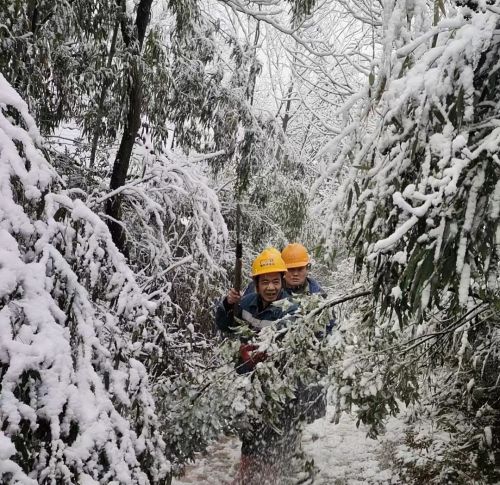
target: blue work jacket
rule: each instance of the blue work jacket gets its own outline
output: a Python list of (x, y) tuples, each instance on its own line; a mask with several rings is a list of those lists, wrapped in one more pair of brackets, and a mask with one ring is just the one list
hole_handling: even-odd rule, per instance
[[(303, 295), (320, 294), (326, 298), (326, 294), (318, 282), (314, 279), (308, 276), (305, 283), (301, 287), (293, 288), (286, 288), (286, 292), (292, 296), (297, 295)], [(332, 318), (326, 327), (326, 334), (331, 334), (337, 322), (335, 314), (333, 314)], [(248, 295), (255, 294), (255, 285), (253, 281), (251, 281), (246, 288), (244, 292), (244, 296)]]
[[(238, 306), (236, 316), (248, 323), (250, 327), (257, 332), (264, 327), (272, 325), (275, 322), (283, 318), (297, 309), (297, 305), (292, 305), (289, 309), (284, 310), (280, 307), (271, 304), (264, 308), (261, 298), (257, 293), (252, 293), (242, 297)], [(232, 332), (232, 329), (238, 324), (233, 321), (232, 308), (227, 302), (225, 297), (218, 305), (216, 311), (216, 324), (219, 329), (226, 332)], [(290, 296), (285, 290), (281, 290), (277, 300), (281, 300)]]

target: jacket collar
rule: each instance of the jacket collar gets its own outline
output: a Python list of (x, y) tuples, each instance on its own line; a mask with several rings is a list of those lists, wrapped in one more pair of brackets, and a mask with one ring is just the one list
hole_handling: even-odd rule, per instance
[(307, 277), (303, 284), (293, 287), (288, 287), (285, 289), (292, 294), (307, 294), (311, 292), (310, 285), (310, 279)]
[[(255, 304), (257, 308), (257, 312), (260, 313), (266, 310), (271, 307), (273, 302), (265, 306), (263, 301), (261, 297), (258, 293), (255, 293), (256, 297), (255, 301), (254, 305)], [(278, 298), (274, 301), (278, 301), (282, 299), (288, 298), (290, 295), (285, 289), (281, 289), (278, 295)]]

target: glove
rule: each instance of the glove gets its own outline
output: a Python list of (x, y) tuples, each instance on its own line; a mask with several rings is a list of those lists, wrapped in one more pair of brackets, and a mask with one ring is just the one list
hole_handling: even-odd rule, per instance
[(243, 362), (253, 363), (253, 366), (262, 361), (266, 360), (267, 356), (266, 352), (256, 351), (258, 349), (258, 345), (252, 344), (241, 344), (239, 351), (240, 352), (240, 356)]
[(240, 357), (240, 361), (238, 367), (238, 372), (243, 374), (252, 371), (257, 363), (265, 361), (267, 358), (266, 352), (257, 351), (259, 345), (251, 344), (241, 344), (239, 351)]

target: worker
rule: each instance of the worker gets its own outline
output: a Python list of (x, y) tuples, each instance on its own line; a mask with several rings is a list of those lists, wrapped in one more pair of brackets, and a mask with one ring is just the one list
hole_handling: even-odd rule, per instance
[[(256, 289), (255, 288), (254, 279), (252, 279), (248, 284), (243, 293), (243, 297), (249, 294), (255, 293)], [(267, 251), (276, 255), (280, 257), (281, 259), (281, 252), (273, 246), (268, 246), (270, 247), (265, 248), (264, 251)]]
[[(233, 314), (243, 321), (257, 334), (263, 328), (274, 324), (280, 320), (286, 319), (287, 315), (296, 310), (297, 306), (291, 305), (287, 311), (272, 303), (289, 296), (283, 289), (286, 266), (277, 250), (266, 249), (255, 258), (252, 265), (252, 277), (257, 291), (242, 297), (233, 287), (229, 290), (226, 296), (219, 305), (216, 312), (216, 323), (219, 329), (233, 335), (239, 325), (233, 317)], [(283, 450), (288, 435), (285, 431), (285, 437), (270, 426), (259, 422), (250, 429), (242, 432), (240, 437), (242, 444), (240, 465), (235, 484), (248, 484), (261, 483), (263, 469), (267, 475), (272, 473), (273, 467), (272, 463)], [(240, 361), (237, 368), (240, 373), (252, 371), (258, 363), (266, 360), (267, 356), (265, 352), (258, 352), (257, 345), (244, 339), (240, 347)]]
[(309, 295), (319, 293), (324, 294), (324, 291), (316, 280), (309, 276), (310, 262), (310, 257), (306, 248), (301, 243), (291, 243), (286, 246), (280, 254), (287, 268), (285, 276), (285, 286), (287, 291), (293, 295), (298, 294), (302, 294)]

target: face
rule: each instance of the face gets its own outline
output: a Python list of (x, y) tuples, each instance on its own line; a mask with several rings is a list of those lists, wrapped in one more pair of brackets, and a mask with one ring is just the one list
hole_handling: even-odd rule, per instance
[(260, 296), (265, 303), (270, 303), (276, 301), (277, 298), (282, 287), (281, 273), (277, 272), (275, 273), (271, 273), (260, 275), (258, 279), (257, 291)]
[(306, 280), (308, 269), (307, 271), (307, 266), (302, 266), (304, 267), (289, 268), (285, 274), (285, 282), (288, 287), (295, 287), (300, 286), (304, 284)]

